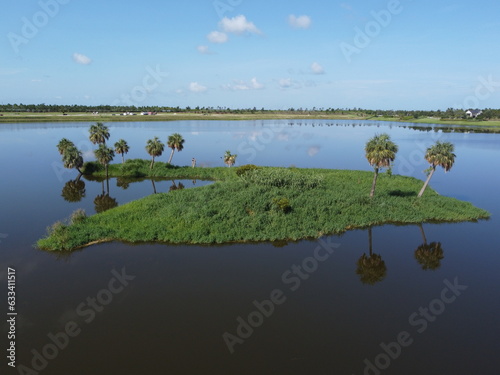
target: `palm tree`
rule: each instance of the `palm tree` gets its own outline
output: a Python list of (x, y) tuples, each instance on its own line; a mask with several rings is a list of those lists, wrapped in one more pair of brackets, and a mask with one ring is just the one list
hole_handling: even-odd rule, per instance
[(115, 152), (122, 155), (122, 163), (124, 163), (124, 155), (129, 152), (129, 147), (126, 141), (122, 139), (119, 140), (119, 141), (115, 143), (114, 148), (115, 146)]
[(185, 140), (183, 139), (182, 135), (178, 133), (174, 133), (168, 137), (167, 144), (168, 147), (172, 149), (168, 162), (168, 164), (172, 164), (171, 163), (174, 153), (175, 150), (180, 151), (178, 152), (182, 151)]
[(436, 144), (428, 148), (425, 155), (425, 159), (431, 164), (429, 171), (428, 176), (423, 186), (418, 195), (418, 198), (422, 196), (427, 186), (435, 171), (437, 166), (441, 166), (447, 172), (451, 169), (454, 163), (456, 155), (453, 153), (454, 149), (454, 144), (447, 142), (443, 142), (437, 141)]
[(376, 135), (366, 143), (365, 150), (366, 157), (369, 163), (375, 170), (372, 186), (370, 193), (370, 197), (374, 196), (379, 169), (384, 168), (390, 168), (392, 163), (395, 159), (398, 147), (395, 143), (391, 141), (389, 135), (385, 134), (379, 134), (381, 135)]
[(227, 150), (224, 155), (223, 159), (225, 164), (227, 164), (229, 168), (230, 167), (234, 165), (236, 160), (237, 155), (235, 153), (233, 156), (229, 150)]
[(63, 155), (65, 150), (69, 147), (71, 146), (75, 146), (74, 143), (69, 140), (65, 138), (64, 138), (60, 140), (57, 146), (58, 150), (61, 155)]
[(155, 137), (152, 141), (151, 139), (147, 141), (146, 149), (148, 153), (148, 154), (152, 156), (152, 161), (150, 167), (150, 169), (152, 169), (154, 165), (154, 161), (155, 157), (157, 157), (161, 156), (164, 150), (164, 144), (160, 141), (158, 137)]
[(68, 169), (76, 168), (80, 174), (80, 175), (84, 173), (80, 169), (83, 165), (83, 159), (81, 151), (77, 149), (74, 145), (70, 145), (65, 148), (62, 155), (62, 160), (65, 168), (70, 168)]
[(372, 231), (371, 226), (368, 230), (369, 240), (369, 257), (365, 253), (358, 259), (356, 272), (360, 277), (361, 282), (364, 284), (374, 285), (376, 283), (381, 281), (385, 278), (387, 270), (385, 263), (382, 259), (380, 255), (373, 253), (372, 246)]
[(103, 124), (104, 123), (98, 122), (96, 124), (92, 125), (91, 126), (89, 130), (90, 135), (89, 137), (90, 141), (94, 144), (105, 144), (107, 139), (109, 139), (110, 135), (108, 127)]
[(100, 144), (98, 149), (94, 151), (95, 156), (99, 163), (105, 166), (106, 172), (106, 179), (108, 179), (108, 168), (109, 164), (113, 159), (115, 155), (113, 149), (106, 147), (105, 144)]

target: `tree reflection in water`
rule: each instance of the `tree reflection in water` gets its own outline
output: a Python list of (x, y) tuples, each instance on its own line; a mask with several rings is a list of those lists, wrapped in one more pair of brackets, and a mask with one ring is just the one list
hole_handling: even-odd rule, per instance
[(423, 270), (437, 270), (441, 265), (441, 260), (444, 259), (444, 253), (440, 242), (433, 242), (428, 244), (422, 224), (418, 224), (423, 238), (423, 243), (415, 250), (414, 255), (417, 261), (421, 266)]
[(86, 189), (85, 182), (78, 178), (75, 180), (69, 180), (64, 186), (62, 190), (61, 195), (65, 201), (70, 202), (79, 202), (85, 197), (86, 193)]
[(372, 227), (368, 228), (369, 242), (369, 255), (364, 253), (358, 260), (356, 264), (357, 266), (356, 270), (356, 274), (359, 275), (360, 279), (363, 284), (373, 285), (383, 280), (386, 276), (387, 270), (385, 263), (380, 255), (373, 253), (372, 242)]

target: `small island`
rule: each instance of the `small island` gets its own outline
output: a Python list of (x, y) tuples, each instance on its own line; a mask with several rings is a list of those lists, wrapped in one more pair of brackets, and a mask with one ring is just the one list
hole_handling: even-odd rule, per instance
[(58, 222), (49, 229), (47, 237), (39, 240), (36, 245), (43, 250), (71, 250), (93, 244), (110, 241), (120, 241), (132, 243), (149, 242), (159, 242), (181, 244), (217, 244), (242, 242), (292, 240), (315, 238), (329, 234), (341, 234), (347, 230), (391, 223), (404, 224), (416, 224), (426, 222), (462, 222), (488, 218), (490, 214), (486, 211), (475, 207), (470, 203), (443, 196), (428, 188), (422, 197), (417, 196), (423, 182), (415, 178), (383, 173), (378, 175), (377, 194), (371, 198), (368, 193), (374, 173), (366, 171), (266, 167), (247, 165), (235, 168), (221, 167), (208, 168), (198, 167), (177, 167), (167, 163), (156, 162), (153, 169), (149, 160), (133, 159), (120, 164), (110, 164), (108, 170), (94, 162), (86, 163), (83, 173), (99, 177), (142, 177), (180, 179), (203, 179), (215, 181), (210, 185), (152, 195), (89, 217), (79, 210), (66, 223)]

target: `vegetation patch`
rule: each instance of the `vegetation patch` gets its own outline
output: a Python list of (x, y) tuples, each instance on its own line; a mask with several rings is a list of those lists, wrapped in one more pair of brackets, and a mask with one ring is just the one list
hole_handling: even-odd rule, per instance
[[(74, 215), (68, 223), (58, 223), (49, 228), (47, 236), (37, 242), (38, 247), (48, 250), (70, 250), (97, 242), (117, 240), (135, 243), (140, 242), (155, 242), (205, 244), (237, 242), (295, 240), (306, 238), (314, 238), (327, 234), (338, 234), (350, 229), (386, 223), (459, 222), (487, 218), (491, 214), (468, 203), (439, 195), (429, 187), (421, 198), (417, 198), (417, 194), (422, 187), (422, 181), (411, 177), (378, 175), (377, 193), (372, 199), (368, 195), (374, 173), (361, 171), (259, 167), (238, 175), (237, 168), (209, 168), (175, 167), (167, 163), (157, 162), (150, 170), (150, 161), (128, 160), (124, 163), (109, 165), (109, 176), (118, 176), (143, 174), (149, 177), (212, 179), (218, 181), (211, 185), (152, 195), (89, 217), (80, 212)], [(93, 175), (105, 175), (105, 170), (99, 169)]]

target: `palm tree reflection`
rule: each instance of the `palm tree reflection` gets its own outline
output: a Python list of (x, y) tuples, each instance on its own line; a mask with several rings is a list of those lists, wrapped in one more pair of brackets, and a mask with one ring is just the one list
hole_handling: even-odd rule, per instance
[(185, 187), (180, 181), (177, 185), (173, 179), (172, 182), (172, 186), (170, 186), (169, 191), (180, 190), (184, 189)]
[(85, 197), (86, 193), (86, 189), (85, 182), (78, 178), (75, 180), (69, 180), (65, 185), (62, 190), (61, 195), (65, 201), (70, 202), (79, 202)]
[(118, 203), (115, 198), (110, 197), (108, 193), (104, 194), (102, 194), (97, 196), (94, 200), (94, 205), (96, 213), (100, 213), (110, 209), (118, 206)]
[(418, 224), (423, 238), (423, 243), (415, 250), (414, 255), (417, 261), (421, 266), (423, 270), (435, 270), (441, 267), (441, 261), (444, 257), (444, 253), (440, 242), (433, 242), (428, 244), (422, 224)]
[(369, 255), (364, 254), (358, 259), (357, 263), (356, 274), (359, 275), (360, 279), (363, 284), (373, 285), (383, 280), (386, 276), (387, 270), (385, 263), (382, 259), (380, 255), (373, 253), (372, 242), (372, 227), (368, 228), (369, 242)]

